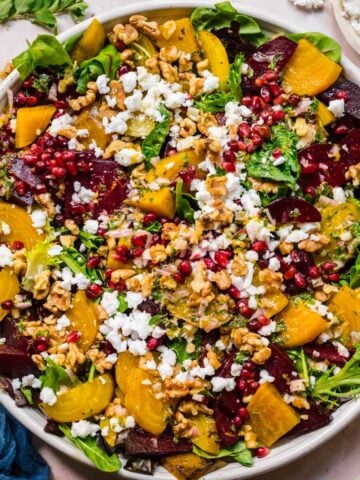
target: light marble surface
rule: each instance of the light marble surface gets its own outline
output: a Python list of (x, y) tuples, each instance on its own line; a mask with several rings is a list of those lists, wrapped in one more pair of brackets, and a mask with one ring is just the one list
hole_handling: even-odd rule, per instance
[[(360, 480), (360, 418), (333, 439), (310, 454), (288, 466), (284, 467), (273, 472), (256, 478), (256, 480)], [(296, 8), (287, 0), (242, 0), (243, 3), (279, 16), (300, 27), (305, 31), (321, 31), (334, 37), (342, 44), (344, 52), (356, 65), (360, 66), (360, 56), (347, 44), (346, 40), (336, 25), (332, 12), (330, 0), (326, 0), (326, 6), (322, 11), (312, 12)], [(102, 473), (72, 460), (48, 446), (38, 439), (34, 439), (35, 444), (43, 456), (47, 459), (52, 470), (53, 480), (115, 480), (118, 476)], [(0, 66), (10, 59), (26, 47), (26, 40), (30, 41), (43, 30), (25, 21), (19, 21), (14, 23), (0, 26)], [(122, 0), (87, 0), (90, 6), (89, 14), (102, 12), (120, 5)], [(73, 23), (68, 17), (64, 16), (59, 21), (59, 30), (62, 31)]]

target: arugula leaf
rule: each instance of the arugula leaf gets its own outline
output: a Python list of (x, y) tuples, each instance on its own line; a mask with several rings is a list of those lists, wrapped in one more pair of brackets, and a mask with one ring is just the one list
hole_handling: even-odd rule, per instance
[(287, 350), (286, 352), (288, 355), (293, 361), (295, 365), (297, 371), (305, 381), (307, 386), (308, 384), (309, 386), (310, 378), (309, 373), (308, 358), (305, 353), (303, 348), (299, 349), (295, 349)]
[(222, 90), (212, 93), (208, 93), (202, 96), (201, 99), (195, 101), (195, 106), (205, 112), (215, 113), (219, 112), (224, 111), (226, 104), (234, 99), (232, 92), (226, 92)]
[(360, 394), (360, 344), (358, 344), (353, 355), (341, 369), (338, 373), (334, 374), (335, 367), (332, 368), (323, 373), (318, 379), (315, 384), (312, 391), (312, 397), (320, 400), (326, 403), (333, 404), (337, 404), (338, 399), (352, 397), (356, 396)]
[(227, 448), (221, 448), (218, 454), (211, 454), (204, 451), (197, 446), (193, 445), (193, 452), (199, 456), (206, 459), (214, 459), (226, 457), (231, 457), (237, 462), (244, 466), (250, 467), (253, 463), (252, 455), (250, 450), (246, 448), (245, 442), (239, 440), (234, 446)]
[(333, 38), (329, 37), (322, 33), (316, 32), (306, 32), (304, 33), (299, 33), (289, 34), (288, 38), (297, 42), (301, 39), (306, 39), (315, 46), (323, 53), (338, 64), (341, 60), (342, 50), (340, 45)]
[(228, 79), (227, 84), (230, 92), (235, 100), (240, 101), (242, 97), (241, 81), (242, 69), (242, 65), (245, 58), (242, 52), (235, 57), (234, 61), (231, 65)]
[[(289, 188), (294, 189), (297, 180), (300, 174), (300, 165), (297, 158), (297, 152), (296, 148), (297, 142), (297, 138), (296, 133), (292, 131), (284, 124), (277, 124), (272, 129), (272, 140), (265, 143), (263, 147), (248, 157), (246, 165), (248, 176), (258, 178), (265, 178), (271, 180), (285, 183)], [(285, 160), (282, 164), (275, 166), (273, 163), (275, 159), (272, 155), (273, 149), (280, 149)]]
[(56, 19), (55, 15), (46, 8), (45, 8), (38, 11), (34, 13), (34, 18), (38, 24), (45, 27), (51, 29), (49, 30), (54, 30), (56, 26)]
[(92, 282), (95, 282), (101, 279), (100, 273), (95, 269), (88, 269), (86, 266), (86, 261), (85, 257), (78, 252), (74, 247), (68, 247), (63, 249), (62, 253), (58, 257), (65, 265), (69, 267), (71, 271), (75, 274), (82, 274), (86, 277)]
[(85, 438), (75, 437), (71, 434), (71, 430), (68, 425), (63, 424), (58, 427), (64, 434), (68, 438), (95, 464), (98, 469), (104, 472), (117, 472), (121, 467), (121, 462), (117, 454), (108, 455), (105, 451), (98, 447), (96, 440), (96, 438), (90, 436)]
[(18, 69), (21, 79), (23, 80), (29, 76), (37, 67), (62, 66), (67, 65), (71, 65), (72, 62), (67, 52), (54, 36), (47, 35), (39, 35), (32, 43), (29, 48), (13, 59), (14, 66)]
[(154, 128), (144, 140), (142, 144), (142, 151), (145, 158), (145, 165), (148, 171), (152, 168), (151, 161), (154, 157), (158, 156), (169, 132), (170, 128), (170, 123), (171, 115), (169, 111), (161, 104), (159, 110), (163, 119), (160, 123), (159, 121)]
[(257, 45), (263, 43), (266, 39), (258, 23), (252, 18), (239, 13), (228, 1), (226, 1), (215, 4), (213, 9), (205, 7), (197, 7), (192, 13), (190, 19), (196, 31), (204, 30), (218, 30), (222, 28), (229, 28), (235, 21), (239, 26), (239, 33), (244, 36), (248, 37), (248, 40)]
[(184, 180), (180, 179), (176, 181), (175, 198), (176, 211), (179, 217), (185, 220), (190, 223), (194, 223), (195, 220), (194, 217), (195, 210), (198, 208), (197, 203), (194, 197), (189, 194), (183, 193), (183, 181)]
[(51, 358), (47, 358), (47, 363), (45, 371), (39, 378), (42, 384), (42, 388), (47, 387), (52, 389), (56, 393), (62, 385), (70, 386), (76, 383), (69, 376), (65, 369), (54, 362)]
[(104, 74), (111, 79), (114, 79), (117, 72), (122, 62), (120, 54), (116, 48), (112, 45), (107, 45), (99, 52), (97, 56), (84, 61), (74, 73), (75, 78), (77, 78), (77, 93), (85, 93), (87, 89), (87, 83), (92, 80), (94, 80), (100, 75)]

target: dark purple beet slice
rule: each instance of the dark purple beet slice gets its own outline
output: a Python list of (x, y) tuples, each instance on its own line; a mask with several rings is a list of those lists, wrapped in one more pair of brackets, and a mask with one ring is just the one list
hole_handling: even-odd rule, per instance
[(13, 191), (11, 196), (9, 200), (13, 203), (23, 207), (31, 206), (34, 202), (33, 194), (29, 191), (25, 193), (26, 194), (21, 196), (16, 193), (18, 192)]
[(237, 415), (238, 411), (241, 406), (241, 397), (235, 390), (230, 392), (222, 392), (219, 396), (217, 400), (218, 409), (232, 417)]
[(218, 407), (214, 407), (214, 417), (216, 424), (218, 433), (221, 443), (225, 446), (230, 446), (236, 443), (239, 437), (235, 435), (232, 429), (232, 422), (230, 417)]
[(220, 39), (226, 50), (230, 63), (233, 62), (237, 54), (244, 53), (246, 58), (253, 54), (256, 49), (256, 47), (239, 34), (239, 25), (234, 21), (230, 28), (223, 28), (219, 30), (214, 30), (212, 33), (216, 35)]
[(93, 213), (95, 216), (105, 211), (109, 214), (120, 207), (127, 195), (128, 189), (127, 177), (118, 164), (114, 161), (108, 160), (94, 159), (91, 163), (92, 165), (90, 173), (81, 173), (68, 180), (65, 193), (65, 214), (67, 217), (71, 216), (71, 212), (72, 196), (74, 192), (73, 184), (76, 180), (83, 186), (92, 190), (98, 193), (98, 197), (94, 203), (94, 208)]
[(264, 74), (268, 70), (271, 63), (275, 63), (274, 71), (281, 72), (284, 68), (297, 47), (297, 43), (296, 43), (284, 36), (278, 36), (262, 45), (246, 59), (247, 63), (250, 66), (254, 73), (252, 77), (243, 77), (242, 85), (245, 90), (250, 90), (254, 88), (254, 83), (256, 79)]
[(30, 374), (34, 374), (38, 373), (38, 369), (28, 354), (14, 347), (6, 345), (0, 345), (0, 374), (10, 378), (15, 378), (24, 376)]
[(298, 377), (296, 370), (292, 361), (285, 352), (280, 346), (275, 344), (271, 344), (270, 347), (272, 351), (272, 355), (271, 356), (264, 365), (264, 367), (274, 379), (274, 386), (282, 393), (289, 393), (289, 387), (288, 382)]
[(327, 104), (332, 100), (337, 99), (336, 94), (339, 90), (347, 93), (348, 97), (345, 103), (345, 112), (350, 115), (360, 120), (360, 87), (352, 82), (348, 80), (344, 79), (340, 79), (333, 85), (319, 96), (320, 99)]
[(231, 366), (234, 360), (236, 353), (235, 351), (232, 352), (226, 355), (222, 362), (222, 366), (216, 371), (216, 376), (224, 377), (224, 378), (232, 376), (231, 375)]
[(345, 137), (340, 146), (341, 148), (340, 153), (341, 151), (341, 161), (346, 163), (347, 167), (355, 164), (360, 162), (360, 129), (355, 129)]
[(30, 340), (22, 334), (19, 330), (16, 322), (14, 319), (6, 317), (1, 323), (0, 336), (6, 339), (6, 345), (13, 347), (27, 353), (30, 345)]
[(173, 439), (174, 437), (171, 431), (167, 431), (159, 436), (152, 435), (139, 428), (135, 428), (127, 430), (122, 440), (121, 447), (126, 455), (134, 455), (150, 457), (155, 457), (178, 453), (185, 453), (192, 450), (192, 445), (187, 439), (181, 439), (175, 443)]
[(22, 159), (16, 157), (12, 157), (11, 162), (10, 173), (15, 176), (18, 180), (22, 180), (31, 190), (39, 184), (42, 183), (40, 178), (36, 175), (32, 173), (31, 167), (25, 165)]
[(302, 434), (306, 433), (310, 431), (316, 430), (326, 425), (331, 422), (332, 418), (331, 412), (326, 408), (311, 401), (310, 405), (310, 409), (306, 410), (307, 409), (297, 410), (297, 412), (302, 416), (307, 416), (307, 418), (302, 418), (299, 424), (294, 427), (287, 435), (288, 436), (296, 434)]
[(301, 223), (306, 222), (321, 222), (321, 213), (312, 205), (301, 198), (287, 197), (276, 200), (268, 205), (267, 209), (271, 219), (274, 223), (279, 224), (293, 222), (297, 222)]
[(325, 343), (320, 345), (316, 344), (312, 344), (304, 346), (304, 352), (315, 360), (320, 361), (328, 360), (329, 363), (342, 367), (346, 362), (346, 358), (338, 353), (337, 349), (333, 345), (329, 343)]

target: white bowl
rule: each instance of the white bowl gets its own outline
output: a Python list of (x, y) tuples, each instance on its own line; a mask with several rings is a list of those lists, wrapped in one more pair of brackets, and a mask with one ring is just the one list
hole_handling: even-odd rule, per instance
[[(306, 454), (328, 440), (340, 431), (360, 414), (360, 401), (351, 401), (344, 405), (336, 411), (332, 422), (327, 426), (304, 435), (280, 441), (272, 450), (270, 455), (262, 459), (255, 459), (254, 466), (248, 469), (236, 463), (231, 463), (224, 468), (206, 476), (207, 480), (217, 479), (226, 480), (246, 479), (265, 473), (291, 462)], [(172, 0), (170, 9), (160, 0), (149, 0), (145, 2), (132, 3), (96, 16), (109, 30), (115, 23), (126, 21), (131, 14), (144, 12), (149, 18), (162, 20), (182, 17), (198, 6), (212, 7), (212, 3), (205, 0)], [(53, 447), (75, 459), (87, 464), (92, 465), (85, 455), (67, 439), (58, 437), (44, 432), (43, 428), (46, 422), (45, 418), (39, 411), (29, 408), (18, 408), (8, 395), (0, 391), (0, 401), (8, 411), (33, 433)], [(245, 7), (233, 0), (233, 5), (241, 12), (257, 19), (266, 31), (275, 33), (283, 31), (294, 32), (304, 31), (273, 16), (251, 7)], [(16, 90), (20, 84), (19, 74), (15, 70), (0, 84), (0, 107), (6, 103), (7, 89)], [(346, 78), (360, 85), (360, 71), (348, 58), (342, 58), (342, 64)], [(83, 32), (91, 21), (89, 19), (73, 27), (57, 37), (62, 42)], [(149, 480), (149, 476), (131, 473), (122, 469), (118, 477)], [(174, 478), (166, 471), (159, 467), (156, 472), (156, 479), (170, 480)]]

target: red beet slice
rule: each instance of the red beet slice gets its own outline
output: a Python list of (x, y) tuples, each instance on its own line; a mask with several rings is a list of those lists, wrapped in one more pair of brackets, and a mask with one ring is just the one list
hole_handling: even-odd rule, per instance
[(6, 317), (1, 323), (1, 332), (0, 336), (6, 339), (6, 345), (10, 346), (22, 351), (24, 353), (28, 351), (30, 344), (30, 340), (22, 334), (19, 330), (16, 322), (14, 319)]
[(356, 164), (360, 162), (360, 129), (355, 129), (345, 137), (341, 144), (341, 161), (346, 163), (346, 167)]
[(239, 438), (238, 436), (234, 434), (232, 422), (231, 418), (218, 407), (214, 407), (214, 417), (216, 424), (218, 432), (219, 437), (221, 442), (224, 446), (230, 446), (235, 444)]
[(300, 223), (309, 222), (321, 222), (321, 213), (312, 205), (301, 198), (287, 197), (276, 200), (268, 205), (267, 209), (271, 220), (273, 223), (278, 224), (296, 222)]
[(341, 367), (346, 363), (346, 358), (338, 353), (337, 349), (331, 344), (329, 342), (320, 345), (316, 344), (312, 344), (304, 346), (304, 352), (315, 360), (318, 361), (322, 361), (327, 360), (331, 364)]
[(328, 105), (331, 100), (336, 100), (338, 91), (342, 91), (346, 93), (348, 98), (346, 99), (345, 106), (345, 112), (350, 115), (360, 120), (360, 87), (352, 82), (348, 80), (344, 79), (340, 79), (333, 85), (328, 89), (320, 95), (320, 99)]
[(275, 344), (271, 344), (270, 347), (272, 351), (272, 355), (271, 356), (264, 365), (264, 367), (274, 379), (274, 386), (282, 393), (289, 393), (289, 381), (297, 378), (297, 373), (294, 365), (292, 361), (285, 352), (280, 346)]
[(32, 172), (32, 168), (25, 164), (22, 159), (15, 157), (11, 157), (11, 163), (10, 172), (16, 179), (21, 180), (32, 190), (37, 185), (42, 183), (40, 178)]
[(279, 36), (261, 45), (254, 53), (252, 53), (246, 60), (248, 65), (250, 66), (254, 73), (251, 78), (245, 76), (242, 83), (244, 89), (250, 90), (254, 88), (256, 79), (264, 74), (273, 62), (275, 64), (273, 69), (277, 72), (281, 72), (284, 68), (296, 49), (298, 43), (296, 43), (284, 36)]
[(36, 366), (29, 355), (21, 350), (11, 346), (5, 345), (0, 345), (0, 374), (10, 378), (15, 378), (24, 376), (30, 374), (35, 374), (39, 372)]
[(326, 408), (313, 402), (310, 402), (310, 409), (302, 409), (297, 411), (302, 417), (300, 423), (295, 426), (287, 435), (288, 436), (296, 434), (302, 434), (306, 433), (310, 431), (316, 430), (326, 425), (331, 422), (332, 418), (331, 412)]
[(134, 428), (126, 431), (121, 439), (120, 448), (123, 449), (126, 455), (134, 455), (150, 457), (157, 457), (165, 455), (188, 452), (192, 450), (192, 445), (187, 439), (179, 439), (179, 441), (175, 443), (173, 439), (174, 435), (171, 431), (167, 431), (159, 436), (152, 435), (149, 433), (139, 428)]

